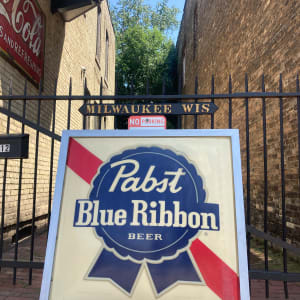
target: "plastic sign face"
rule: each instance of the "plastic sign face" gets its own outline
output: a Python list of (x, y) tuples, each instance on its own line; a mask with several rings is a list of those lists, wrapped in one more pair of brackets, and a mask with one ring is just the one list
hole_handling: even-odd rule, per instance
[(163, 136), (146, 131), (116, 133), (105, 131), (74, 131), (64, 132), (62, 143), (44, 274), (40, 299), (156, 299), (249, 299), (241, 177), (237, 130), (215, 131), (190, 130), (186, 131), (167, 131)]

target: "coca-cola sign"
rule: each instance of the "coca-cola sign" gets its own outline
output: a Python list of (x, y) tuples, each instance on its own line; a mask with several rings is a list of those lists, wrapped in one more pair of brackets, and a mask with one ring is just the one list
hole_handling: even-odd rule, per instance
[(45, 18), (38, 4), (35, 0), (0, 0), (0, 51), (9, 57), (10, 61), (15, 64), (32, 79), (35, 84), (39, 84), (43, 76), (44, 62), (45, 25)]

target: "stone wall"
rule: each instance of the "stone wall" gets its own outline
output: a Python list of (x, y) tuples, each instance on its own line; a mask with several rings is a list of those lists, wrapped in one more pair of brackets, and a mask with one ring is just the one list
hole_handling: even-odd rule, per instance
[[(100, 52), (96, 58), (97, 24), (98, 9), (94, 8), (70, 22), (66, 23), (58, 13), (52, 14), (50, 10), (50, 1), (46, 0), (37, 1), (46, 17), (45, 49), (43, 95), (53, 94), (57, 79), (57, 95), (69, 95), (69, 82), (72, 77), (72, 95), (83, 95), (85, 81), (89, 93), (99, 95), (101, 78), (103, 83), (103, 95), (114, 94), (115, 86), (115, 38), (107, 1), (101, 1)], [(36, 193), (34, 189), (34, 168), (36, 156), (36, 130), (25, 126), (25, 133), (30, 133), (29, 155), (28, 159), (23, 160), (23, 164), (21, 192), (21, 208), (20, 221), (22, 225), (20, 229), (30, 224), (32, 218), (33, 200), (36, 194), (36, 207), (35, 216), (37, 220), (36, 225), (45, 224), (48, 211), (48, 204), (52, 197), (55, 183), (49, 188), (50, 180), (51, 138), (39, 132), (38, 149), (38, 163)], [(7, 167), (6, 190), (3, 194), (3, 182), (4, 160), (0, 160), (0, 212), (4, 208), (5, 214), (4, 223), (5, 238), (10, 238), (14, 233), (17, 211), (17, 202), (19, 190), (19, 172), (20, 160), (8, 160)], [(0, 56), (0, 94), (7, 95), (11, 86), (14, 95), (19, 95), (24, 93), (25, 76), (4, 58)], [(68, 101), (57, 101), (56, 105), (55, 126), (55, 133), (61, 135), (62, 130), (67, 128), (68, 110)], [(43, 101), (41, 105), (41, 126), (51, 131), (53, 123), (53, 101)], [(82, 105), (82, 101), (72, 101), (70, 129), (82, 129), (83, 119), (82, 115), (78, 112), (78, 108)], [(10, 127), (9, 133), (21, 133), (22, 127), (21, 123), (12, 119), (8, 120), (6, 116), (0, 113), (0, 134), (6, 133), (8, 122)], [(26, 118), (36, 124), (38, 118), (37, 101), (26, 101)], [(57, 164), (60, 142), (54, 141), (54, 157), (53, 180), (55, 182)], [(12, 101), (11, 108), (13, 112), (22, 115), (24, 101)], [(114, 125), (113, 117), (108, 117), (102, 121), (102, 128), (112, 129)], [(28, 81), (27, 93), (31, 95), (37, 95), (40, 91)], [(105, 77), (106, 40), (108, 36), (108, 73)], [(87, 128), (94, 128), (99, 125), (92, 119), (88, 121)], [(8, 108), (8, 101), (2, 101), (0, 96), (0, 106)]]
[[(295, 0), (287, 1), (255, 0), (251, 1), (231, 0), (187, 0), (177, 44), (179, 65), (178, 73), (184, 94), (193, 94), (195, 90), (195, 77), (198, 77), (199, 86), (197, 92), (203, 94), (211, 93), (211, 76), (214, 75), (215, 83), (215, 93), (227, 93), (229, 89), (229, 75), (232, 79), (232, 92), (245, 92), (245, 73), (248, 73), (249, 91), (262, 91), (262, 75), (265, 74), (265, 91), (279, 91), (279, 78), (281, 73), (283, 80), (283, 91), (296, 92), (296, 76), (299, 71), (300, 55), (299, 45), (300, 25), (300, 2)], [(298, 216), (300, 212), (297, 123), (296, 98), (283, 99), (285, 175), (286, 185), (285, 189), (287, 216), (287, 237), (290, 242), (300, 244), (300, 221)], [(279, 99), (266, 99), (267, 134), (268, 182), (268, 229), (277, 236), (282, 236), (282, 205), (280, 140)], [(250, 99), (249, 104), (250, 159), (250, 176), (251, 192), (249, 196), (251, 201), (251, 223), (259, 229), (263, 229), (264, 178), (262, 104), (262, 99)], [(245, 99), (232, 100), (232, 127), (240, 129), (244, 188), (246, 200), (246, 174), (247, 170), (246, 157), (246, 142)], [(228, 99), (214, 101), (219, 108), (215, 116), (215, 128), (228, 128)], [(197, 119), (197, 128), (211, 128), (211, 118), (202, 116)], [(183, 128), (194, 128), (194, 117), (189, 116), (182, 119)], [(185, 69), (185, 79), (183, 75)]]

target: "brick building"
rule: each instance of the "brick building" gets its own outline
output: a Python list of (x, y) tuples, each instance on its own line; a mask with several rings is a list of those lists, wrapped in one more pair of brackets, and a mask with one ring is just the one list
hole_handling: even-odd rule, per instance
[[(285, 1), (256, 0), (252, 1), (222, 0), (211, 1), (207, 0), (186, 0), (183, 18), (177, 43), (178, 55), (178, 74), (183, 94), (194, 94), (195, 88), (195, 77), (198, 77), (198, 94), (211, 94), (211, 78), (214, 74), (215, 87), (214, 93), (227, 93), (229, 89), (229, 74), (232, 79), (232, 92), (245, 92), (245, 73), (248, 73), (249, 91), (262, 91), (262, 74), (265, 76), (265, 88), (267, 92), (278, 91), (280, 74), (282, 74), (283, 91), (290, 92), (296, 92), (296, 76), (299, 71), (300, 55), (299, 41), (300, 29), (300, 2), (295, 0)], [(300, 218), (298, 154), (297, 115), (297, 98), (283, 99), (284, 149), (285, 189), (287, 238), (289, 242), (300, 244)], [(268, 230), (277, 236), (282, 235), (282, 204), (280, 138), (279, 99), (266, 99), (266, 119), (268, 171), (268, 176), (267, 180), (268, 192), (267, 198)], [(258, 229), (263, 230), (264, 202), (264, 161), (263, 142), (262, 99), (249, 99), (250, 169), (250, 177), (251, 223)], [(243, 178), (246, 197), (246, 181), (247, 177), (245, 103), (244, 99), (237, 99), (232, 101), (232, 128), (240, 129), (241, 144), (243, 167)], [(219, 108), (214, 117), (214, 128), (228, 128), (228, 100), (214, 100)], [(211, 128), (211, 118), (202, 116), (197, 119), (197, 128)], [(182, 119), (183, 128), (194, 128), (194, 117), (189, 116)]]
[[(72, 78), (72, 95), (81, 95), (85, 94), (99, 95), (101, 85), (103, 95), (110, 95), (115, 93), (115, 37), (107, 1), (83, 1), (18, 0), (13, 1), (0, 1), (0, 95), (9, 95), (10, 89), (13, 95), (24, 95), (24, 86), (27, 79), (27, 95), (38, 95), (40, 89), (43, 95), (50, 95), (54, 93), (56, 79), (57, 83), (57, 95), (68, 95), (70, 78)], [(19, 192), (20, 160), (8, 160), (5, 173), (5, 161), (0, 159), (0, 209), (2, 213), (0, 217), (1, 239), (10, 240), (15, 233), (18, 197), (20, 197), (20, 231), (29, 226), (34, 213), (35, 219), (35, 227), (46, 223), (48, 211), (48, 204), (52, 195), (54, 184), (49, 189), (51, 168), (51, 145), (52, 139), (40, 130), (38, 138), (38, 152), (36, 148), (36, 142), (37, 130), (29, 126), (25, 126), (25, 133), (30, 133), (29, 158), (23, 160), (21, 187), (21, 195)], [(67, 129), (68, 111), (68, 101), (57, 101), (54, 114), (53, 101), (42, 100), (39, 115), (37, 101), (31, 100), (26, 103), (25, 119), (35, 125), (39, 122), (41, 128), (60, 135), (63, 129)], [(7, 114), (0, 112), (0, 134), (5, 134), (9, 125), (9, 133), (21, 133), (22, 123), (13, 118), (8, 119)], [(70, 129), (82, 129), (83, 123), (83, 116), (78, 112), (78, 108), (82, 105), (82, 101), (72, 101), (71, 110)], [(25, 101), (3, 101), (0, 96), (0, 107), (22, 116)], [(53, 172), (54, 183), (60, 142), (55, 139), (54, 146)], [(102, 129), (112, 129), (114, 125), (113, 117), (108, 117), (100, 119)], [(99, 126), (99, 119), (87, 120), (86, 127), (91, 129)], [(37, 152), (37, 185), (34, 184), (35, 162)], [(33, 201), (36, 201), (35, 212), (33, 212)]]

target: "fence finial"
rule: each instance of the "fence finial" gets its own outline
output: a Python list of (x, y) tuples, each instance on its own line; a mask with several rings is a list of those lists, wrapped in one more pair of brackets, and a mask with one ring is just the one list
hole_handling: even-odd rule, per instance
[(58, 78), (56, 78), (54, 82), (54, 95), (58, 94), (57, 93), (57, 92)]
[(41, 80), (39, 86), (39, 96), (43, 95), (42, 94), (43, 80)]
[(245, 73), (245, 92), (248, 93), (248, 75), (249, 74)]
[(265, 78), (263, 73), (262, 76), (262, 92), (265, 92)]
[(9, 95), (12, 95), (12, 86), (13, 82), (12, 84), (12, 78), (10, 79), (9, 88)]
[(283, 91), (283, 86), (282, 73), (280, 73), (279, 84), (279, 92), (282, 93)]

